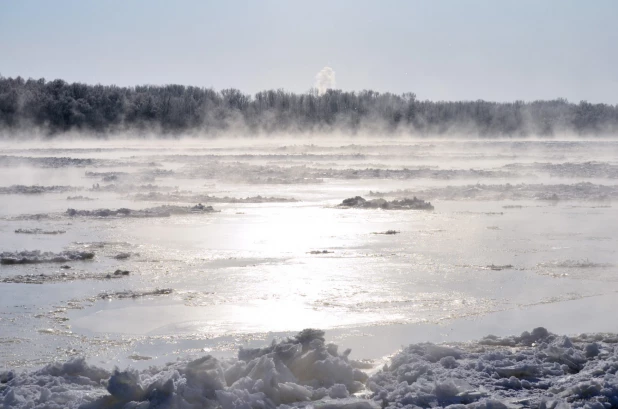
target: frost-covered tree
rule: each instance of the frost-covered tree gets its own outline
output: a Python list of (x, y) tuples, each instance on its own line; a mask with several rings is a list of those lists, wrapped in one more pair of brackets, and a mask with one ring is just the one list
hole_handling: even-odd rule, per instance
[(15, 131), (37, 128), (51, 135), (69, 131), (85, 131), (95, 134), (126, 131), (154, 131), (166, 134), (193, 132), (207, 135), (230, 131), (245, 133), (295, 132), (396, 133), (415, 135), (469, 135), (489, 137), (550, 136), (567, 132), (582, 135), (618, 135), (618, 106), (581, 101), (578, 105), (562, 99), (546, 101), (499, 103), (484, 101), (420, 101), (414, 93), (395, 94), (370, 91), (348, 92), (332, 89), (296, 94), (279, 89), (262, 91), (252, 96), (235, 89), (226, 89), (219, 92), (211, 89), (179, 85), (120, 87), (76, 83), (70, 84), (62, 80), (7, 78), (0, 76), (0, 128), (10, 135)]

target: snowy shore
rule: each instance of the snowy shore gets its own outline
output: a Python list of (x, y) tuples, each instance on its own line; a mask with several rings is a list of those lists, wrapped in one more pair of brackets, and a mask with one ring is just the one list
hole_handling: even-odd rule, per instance
[(295, 336), (262, 348), (240, 349), (236, 359), (218, 359), (209, 355), (190, 361), (181, 361), (139, 371), (132, 369), (108, 371), (88, 364), (84, 358), (75, 358), (67, 362), (50, 364), (37, 371), (0, 371), (0, 401), (5, 408), (217, 408), (228, 409), (247, 408), (262, 409), (300, 407), (337, 409), (406, 408), (496, 409), (511, 408), (565, 408), (569, 407), (612, 408), (618, 406), (618, 334), (585, 334), (570, 338), (553, 334), (540, 327), (517, 336), (504, 337), (488, 336), (476, 342), (447, 344), (422, 343), (409, 345), (394, 356), (379, 370), (370, 362), (349, 359), (350, 350), (339, 352), (337, 345), (325, 343), (324, 332), (317, 330), (305, 330)]

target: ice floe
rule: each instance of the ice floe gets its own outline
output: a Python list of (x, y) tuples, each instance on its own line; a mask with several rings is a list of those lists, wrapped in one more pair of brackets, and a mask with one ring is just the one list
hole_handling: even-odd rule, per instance
[[(115, 272), (106, 274), (81, 272), (71, 273), (66, 272), (51, 274), (34, 274), (18, 275), (0, 278), (1, 283), (35, 284), (57, 283), (81, 280), (104, 280), (120, 278), (128, 276), (130, 272), (126, 270), (116, 270)], [(60, 269), (70, 269), (70, 266), (61, 266)]]
[(62, 263), (72, 261), (89, 260), (93, 259), (95, 255), (93, 252), (77, 251), (64, 251), (59, 253), (47, 252), (42, 252), (38, 250), (32, 251), (10, 252), (4, 252), (0, 253), (0, 264), (6, 265), (23, 264), (56, 263)]
[(15, 233), (20, 234), (41, 234), (52, 235), (63, 234), (67, 232), (64, 230), (45, 230), (38, 228), (28, 229), (24, 229), (20, 228), (15, 230)]
[(618, 186), (594, 184), (589, 182), (571, 184), (497, 184), (491, 185), (483, 184), (439, 187), (419, 190), (406, 189), (388, 192), (369, 192), (369, 196), (380, 197), (411, 195), (421, 195), (432, 199), (451, 200), (545, 200), (551, 201), (562, 200), (587, 200), (591, 201), (608, 200), (618, 198)]
[(8, 187), (0, 187), (0, 194), (32, 194), (55, 193), (61, 193), (78, 190), (78, 188), (70, 186), (46, 186), (34, 185), (30, 186), (22, 185), (13, 185)]
[(182, 202), (226, 203), (279, 203), (296, 202), (295, 198), (271, 197), (264, 197), (260, 195), (256, 196), (242, 198), (228, 197), (219, 197), (207, 195), (186, 195), (175, 193), (171, 193), (149, 192), (150, 193), (136, 194), (130, 197), (132, 200), (149, 201)]
[(610, 263), (604, 263), (594, 262), (587, 259), (581, 260), (567, 260), (547, 262), (539, 263), (538, 266), (545, 268), (562, 268), (573, 269), (600, 268), (604, 268), (613, 267), (614, 265)]
[(96, 200), (96, 199), (80, 195), (76, 195), (78, 196), (68, 196), (66, 200), (79, 201), (91, 201)]
[[(133, 299), (152, 296), (168, 295), (173, 293), (173, 289), (168, 288), (159, 289), (138, 291), (128, 290), (124, 291), (106, 292), (101, 293), (95, 298), (104, 299)], [(114, 276), (119, 277), (130, 274), (126, 271), (117, 270), (114, 274)]]
[(412, 199), (408, 198), (397, 200), (388, 201), (380, 198), (378, 199), (367, 200), (360, 196), (346, 199), (338, 206), (342, 207), (363, 208), (374, 209), (405, 210), (433, 210), (434, 208), (431, 203), (414, 197)]
[(208, 213), (215, 212), (212, 206), (206, 206), (201, 204), (186, 207), (182, 206), (166, 205), (139, 210), (135, 210), (126, 208), (112, 209), (80, 210), (69, 208), (65, 213), (66, 216), (73, 217), (93, 217), (97, 218), (120, 217), (145, 218), (146, 217), (168, 217), (171, 215), (177, 215), (195, 213)]

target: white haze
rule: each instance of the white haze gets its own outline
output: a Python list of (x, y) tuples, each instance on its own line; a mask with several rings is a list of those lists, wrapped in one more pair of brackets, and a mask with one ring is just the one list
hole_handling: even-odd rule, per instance
[(326, 66), (316, 74), (315, 81), (315, 87), (320, 95), (325, 93), (329, 89), (334, 89), (336, 86), (335, 72), (330, 66)]
[[(554, 139), (546, 140), (423, 139), (366, 137), (308, 138), (122, 139), (84, 140), (76, 133), (72, 138), (22, 143), (2, 142), (0, 197), (0, 251), (6, 259), (33, 259), (32, 252), (94, 252), (93, 260), (52, 263), (0, 265), (0, 378), (9, 376), (3, 370), (36, 368), (51, 362), (84, 356), (89, 363), (109, 369), (115, 366), (145, 368), (182, 358), (176, 368), (146, 370), (140, 375), (145, 387), (154, 377), (172, 376), (178, 396), (186, 361), (210, 353), (222, 359), (236, 354), (238, 347), (259, 346), (309, 327), (325, 329), (327, 340), (354, 349), (350, 358), (379, 360), (409, 342), (469, 341), (489, 334), (510, 335), (542, 325), (557, 333), (617, 331), (614, 316), (618, 283), (615, 277), (617, 216), (613, 204), (618, 196), (618, 142), (611, 140)], [(38, 383), (74, 382), (59, 375), (30, 371), (0, 391), (0, 402), (9, 407), (27, 406), (18, 396), (53, 400)], [(306, 391), (290, 376), (290, 385), (267, 393), (273, 396), (291, 388), (313, 398), (322, 392), (340, 398), (358, 387), (347, 366), (338, 361), (346, 377), (339, 377), (339, 365), (325, 369), (321, 381), (334, 383), (323, 392)], [(392, 199), (415, 196), (432, 201), (433, 211), (340, 208), (343, 198)], [(255, 390), (246, 380), (225, 390), (230, 393)], [(182, 212), (198, 203), (215, 208), (215, 212)], [(108, 394), (98, 381), (87, 387), (96, 397)], [(96, 211), (132, 209), (135, 217)], [(77, 373), (91, 373), (77, 361), (73, 362)], [(67, 392), (71, 408), (79, 395)], [(33, 232), (65, 232), (56, 234), (15, 233), (19, 230)], [(168, 206), (169, 215), (162, 218), (160, 206)], [(222, 369), (237, 364), (221, 360)], [(82, 212), (71, 217), (67, 208)]]

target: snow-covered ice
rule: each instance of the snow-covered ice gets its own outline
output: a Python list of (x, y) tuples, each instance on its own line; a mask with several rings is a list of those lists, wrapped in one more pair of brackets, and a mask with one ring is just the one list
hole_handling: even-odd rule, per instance
[(430, 203), (416, 197), (397, 200), (388, 201), (382, 198), (378, 199), (367, 200), (360, 196), (346, 199), (338, 206), (344, 207), (373, 209), (396, 210), (433, 210), (434, 208)]
[(63, 263), (71, 261), (76, 261), (89, 260), (93, 259), (95, 255), (93, 252), (79, 251), (65, 251), (60, 253), (42, 252), (38, 250), (32, 251), (10, 252), (4, 252), (0, 253), (0, 264), (4, 265), (27, 264), (54, 263)]
[(254, 408), (258, 409), (273, 408), (308, 407), (337, 409), (424, 408), (478, 409), (483, 408), (610, 408), (618, 406), (618, 334), (584, 334), (574, 337), (555, 335), (540, 327), (519, 336), (504, 337), (488, 336), (476, 342), (446, 345), (427, 343), (409, 345), (395, 355), (380, 369), (349, 358), (350, 350), (339, 352), (337, 344), (326, 344), (323, 331), (307, 329), (292, 337), (262, 348), (240, 349), (236, 358), (220, 359), (207, 355), (191, 361), (181, 361), (139, 371), (132, 368), (109, 371), (89, 364), (82, 358), (74, 358), (64, 363), (54, 363), (37, 370), (0, 372), (0, 402), (7, 408)]

